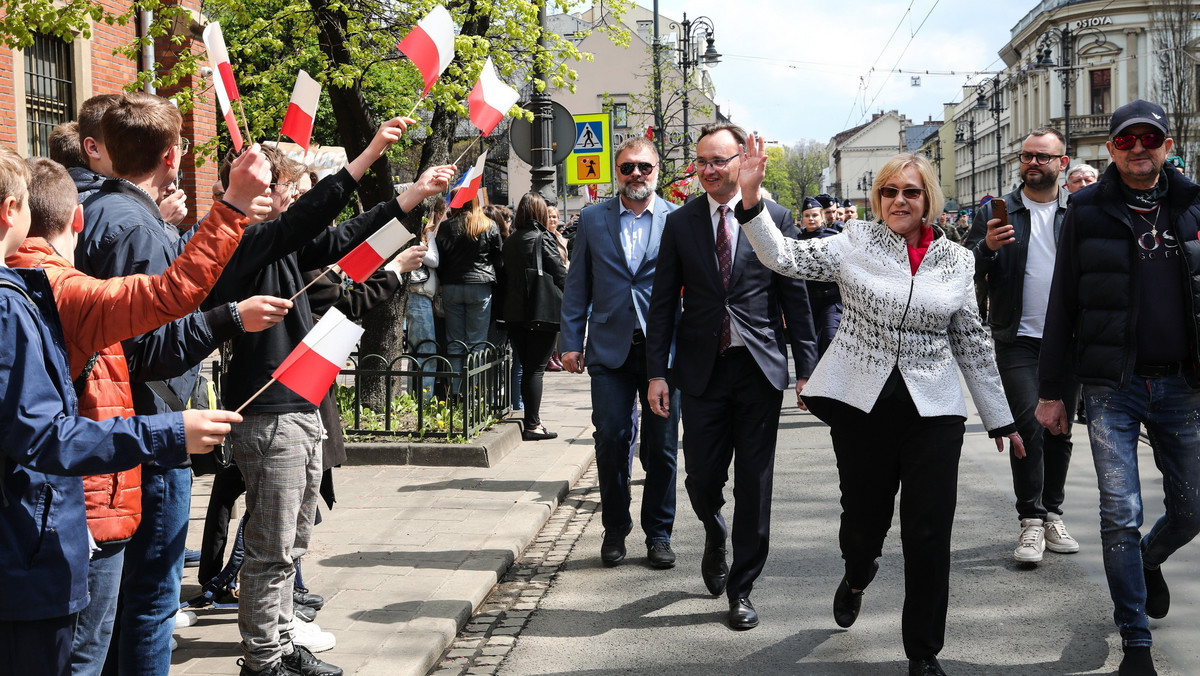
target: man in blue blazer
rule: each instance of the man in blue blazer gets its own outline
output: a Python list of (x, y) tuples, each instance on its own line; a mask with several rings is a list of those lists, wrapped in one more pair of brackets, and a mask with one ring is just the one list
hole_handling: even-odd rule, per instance
[[(786, 343), (792, 344), (799, 390), (817, 364), (816, 341), (805, 282), (773, 273), (762, 264), (731, 213), (741, 199), (738, 181), (745, 131), (731, 123), (713, 123), (702, 128), (694, 160), (706, 195), (691, 201), (669, 216), (663, 233), (647, 323), (647, 342), (650, 407), (659, 415), (674, 414), (679, 408), (666, 397), (671, 385), (681, 390), (687, 491), (694, 510), (706, 529), (706, 542), (700, 570), (707, 588), (715, 596), (725, 591), (729, 601), (729, 622), (734, 629), (750, 629), (759, 623), (749, 597), (754, 581), (763, 569), (768, 551), (774, 456), (783, 391), (789, 387)], [(732, 567), (726, 566), (726, 524), (721, 512), (731, 461), (736, 473)], [(765, 207), (786, 237), (798, 236), (790, 211), (768, 200)], [(668, 374), (671, 335), (676, 336), (674, 366)], [(683, 297), (682, 314), (675, 311)]]
[[(641, 525), (646, 537), (648, 562), (655, 568), (673, 568), (676, 557), (670, 545), (675, 509), (678, 405), (667, 418), (649, 414), (646, 363), (646, 322), (660, 242), (667, 214), (677, 208), (654, 194), (658, 178), (659, 158), (654, 144), (643, 137), (632, 137), (616, 149), (618, 197), (582, 210), (564, 290), (561, 330), (564, 369), (574, 373), (583, 373), (585, 330), (587, 338), (586, 365), (591, 377), (592, 417), (604, 529), (601, 557), (603, 564), (613, 567), (626, 557), (625, 538), (632, 529), (630, 484), (633, 451), (638, 430), (637, 401), (640, 397), (642, 411), (640, 460), (646, 475), (641, 512)], [(667, 396), (678, 404), (678, 396), (672, 389)]]

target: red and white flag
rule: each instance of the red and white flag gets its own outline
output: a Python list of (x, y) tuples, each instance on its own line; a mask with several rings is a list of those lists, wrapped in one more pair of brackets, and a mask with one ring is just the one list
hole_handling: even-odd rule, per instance
[(459, 208), (470, 202), (476, 195), (481, 185), (487, 155), (486, 151), (479, 156), (476, 163), (456, 184), (453, 190), (455, 190), (449, 203), (449, 208)]
[(518, 92), (500, 79), (495, 70), (491, 57), (486, 59), (478, 81), (468, 97), (470, 121), (486, 136), (493, 130), (519, 98)]
[(390, 257), (414, 237), (397, 219), (393, 218), (386, 224), (337, 262), (344, 273), (357, 283), (362, 283), (367, 279)]
[(272, 377), (308, 401), (319, 406), (365, 330), (353, 323), (335, 308), (330, 308), (302, 341), (273, 373)]
[(230, 101), (240, 99), (233, 75), (229, 58), (219, 23), (214, 22), (207, 25), (202, 33), (208, 54), (214, 86), (223, 118), (227, 126), (235, 151), (240, 152), (244, 144)]
[(286, 135), (307, 151), (309, 146), (321, 92), (321, 85), (304, 71), (299, 70), (287, 111), (282, 123), (281, 134)]
[(449, 12), (440, 4), (433, 8), (410, 32), (396, 47), (407, 56), (421, 72), (425, 83), (423, 95), (428, 93), (432, 86), (454, 57), (454, 26)]

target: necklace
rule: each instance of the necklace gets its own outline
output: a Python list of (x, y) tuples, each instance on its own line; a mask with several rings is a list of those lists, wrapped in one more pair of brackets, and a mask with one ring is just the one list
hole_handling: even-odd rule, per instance
[[(1138, 243), (1141, 248), (1148, 251), (1152, 251), (1158, 248), (1160, 242), (1157, 234), (1157, 224), (1161, 210), (1158, 206), (1154, 208), (1155, 217), (1152, 223), (1141, 211), (1133, 210), (1143, 222), (1150, 226), (1150, 232), (1138, 236)], [(1149, 237), (1148, 243), (1153, 246), (1147, 246), (1147, 234)]]

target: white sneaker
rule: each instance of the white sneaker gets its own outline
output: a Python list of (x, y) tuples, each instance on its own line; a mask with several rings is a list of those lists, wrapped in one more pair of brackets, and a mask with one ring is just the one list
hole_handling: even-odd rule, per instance
[(1046, 548), (1057, 553), (1074, 553), (1079, 551), (1079, 544), (1066, 530), (1062, 520), (1058, 515), (1051, 514), (1045, 522), (1045, 531), (1044, 535)]
[(309, 623), (294, 621), (289, 628), (293, 644), (304, 646), (314, 653), (327, 651), (336, 646), (336, 639), (331, 633), (323, 631), (314, 623)]
[(1046, 547), (1045, 529), (1042, 519), (1021, 519), (1022, 529), (1019, 538), (1018, 545), (1014, 552), (1015, 560), (1022, 563), (1036, 563), (1042, 561), (1044, 551)]
[(175, 616), (175, 629), (178, 630), (178, 629), (192, 626), (197, 623), (197, 614), (191, 611), (180, 609)]

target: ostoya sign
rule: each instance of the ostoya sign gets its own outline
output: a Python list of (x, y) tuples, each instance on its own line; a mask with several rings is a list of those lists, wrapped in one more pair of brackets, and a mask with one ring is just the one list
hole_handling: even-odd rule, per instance
[(1102, 17), (1093, 17), (1087, 18), (1074, 22), (1073, 27), (1074, 30), (1085, 28), (1104, 26), (1113, 24), (1112, 18), (1109, 16), (1104, 16)]

